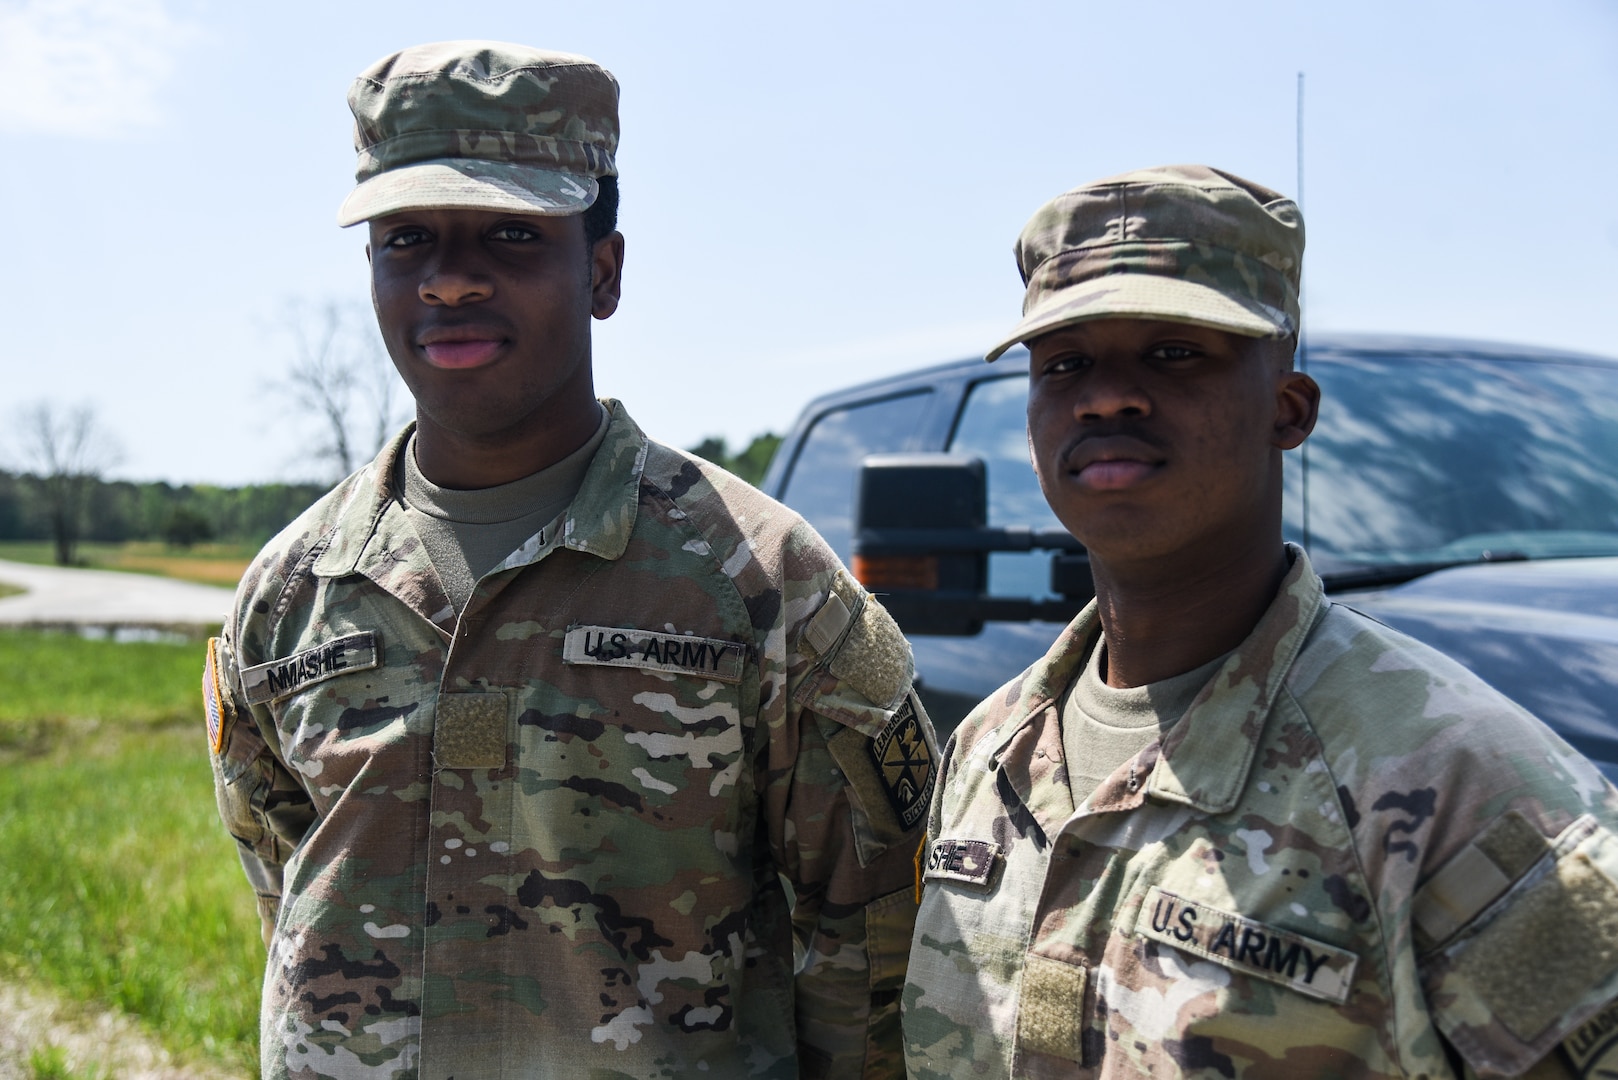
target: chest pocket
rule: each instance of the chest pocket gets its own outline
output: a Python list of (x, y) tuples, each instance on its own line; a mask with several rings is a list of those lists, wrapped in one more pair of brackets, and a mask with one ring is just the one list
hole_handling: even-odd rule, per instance
[(725, 835), (734, 829), (746, 738), (741, 703), (748, 656), (747, 645), (722, 639), (608, 626), (574, 625), (564, 635), (561, 676), (518, 718), (519, 765), (580, 795), (588, 795), (609, 816), (649, 823), (660, 829), (705, 826)]
[(1234, 844), (1221, 860), (1206, 842), (1195, 844), (1192, 855), (1161, 865), (1131, 890), (1138, 906), (1112, 927), (1095, 989), (1101, 1007), (1087, 1021), (1090, 1040), (1108, 1056), (1120, 1054), (1141, 1071), (1171, 1076), (1188, 1074), (1165, 1048), (1196, 1040), (1238, 1061), (1237, 1048), (1251, 1046), (1257, 1026), (1276, 1034), (1264, 1050), (1279, 1060), (1305, 1046), (1329, 1045), (1365, 1064), (1364, 1073), (1380, 1073), (1386, 1060), (1380, 1045), (1380, 972), (1365, 934), (1344, 930), (1339, 900), (1352, 904), (1351, 881), (1283, 850), (1231, 867)]
[(359, 631), (323, 640), (290, 656), (242, 671), (242, 682), (250, 701), (266, 705), (274, 715), (285, 762), (299, 772), (321, 812), (365, 772), (388, 767), (397, 753), (416, 754), (411, 740), (430, 735), (430, 710), (422, 707), (436, 693), (436, 672), (425, 672), (410, 664), (388, 664), (381, 635), (374, 631)]

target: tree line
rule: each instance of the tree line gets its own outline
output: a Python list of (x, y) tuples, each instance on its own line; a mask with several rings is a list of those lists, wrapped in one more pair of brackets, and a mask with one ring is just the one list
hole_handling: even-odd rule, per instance
[[(329, 485), (276, 483), (230, 487), (202, 484), (171, 485), (165, 482), (134, 482), (83, 476), (76, 496), (77, 520), (70, 542), (83, 541), (119, 542), (136, 540), (159, 541), (182, 548), (208, 540), (260, 544), (269, 539), (328, 489)], [(62, 501), (50, 488), (52, 478), (0, 470), (0, 540), (60, 541)]]
[[(0, 465), (12, 458), (11, 470), (0, 467), (0, 540), (50, 540), (58, 564), (74, 565), (79, 542), (162, 541), (182, 549), (209, 540), (261, 545), (330, 487), (330, 483), (269, 483), (237, 487), (105, 480), (105, 474), (123, 457), (117, 442), (88, 405), (42, 400), (15, 408)], [(369, 459), (404, 421), (409, 412), (367, 309), (352, 305), (290, 301), (278, 327), (293, 343), (287, 378), (279, 386), (295, 421), (309, 433), (304, 461), (318, 461), (332, 483)], [(733, 452), (722, 438), (708, 438), (690, 450), (757, 485), (781, 439), (766, 433)]]
[[(268, 483), (232, 487), (204, 484), (178, 484), (103, 479), (90, 469), (77, 468), (42, 474), (0, 471), (0, 540), (50, 541), (56, 546), (59, 563), (72, 564), (78, 542), (159, 541), (182, 549), (207, 540), (257, 545), (264, 543), (330, 488), (325, 483)], [(738, 452), (731, 452), (723, 438), (710, 438), (691, 451), (723, 466), (752, 483), (758, 484), (781, 438), (766, 433)]]

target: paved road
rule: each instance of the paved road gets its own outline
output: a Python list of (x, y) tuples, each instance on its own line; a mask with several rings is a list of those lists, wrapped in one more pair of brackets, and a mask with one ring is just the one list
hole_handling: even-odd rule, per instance
[(222, 623), (230, 605), (233, 591), (223, 588), (139, 574), (26, 564), (0, 560), (0, 581), (28, 589), (24, 594), (0, 598), (0, 625), (69, 624), (112, 626), (191, 626)]

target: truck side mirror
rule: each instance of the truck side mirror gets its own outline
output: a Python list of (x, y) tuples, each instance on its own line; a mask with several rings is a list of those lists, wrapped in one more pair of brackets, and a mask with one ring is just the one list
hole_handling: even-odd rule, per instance
[[(875, 455), (865, 458), (856, 489), (852, 568), (856, 577), (879, 598), (904, 631), (913, 634), (965, 636), (978, 634), (985, 621), (1069, 621), (1094, 594), (1088, 558), (1079, 542), (1063, 530), (987, 526), (987, 473), (981, 459), (957, 454), (916, 454)], [(992, 552), (1051, 551), (1051, 598), (992, 596), (988, 594), (988, 555)]]
[(971, 535), (984, 528), (987, 517), (987, 479), (983, 460), (969, 455), (929, 453), (872, 455), (866, 458), (857, 480), (852, 571), (867, 589), (882, 595), (883, 603), (908, 633), (967, 636), (979, 632), (983, 620), (972, 617), (965, 602), (982, 595), (987, 583), (987, 551), (950, 543), (951, 538)]

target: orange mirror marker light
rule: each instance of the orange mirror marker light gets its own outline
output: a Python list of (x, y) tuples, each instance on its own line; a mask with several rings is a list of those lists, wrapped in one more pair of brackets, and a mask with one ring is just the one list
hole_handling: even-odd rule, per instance
[(862, 585), (871, 590), (913, 590), (936, 591), (939, 586), (939, 566), (937, 556), (868, 556), (856, 554), (852, 557), (852, 573)]

